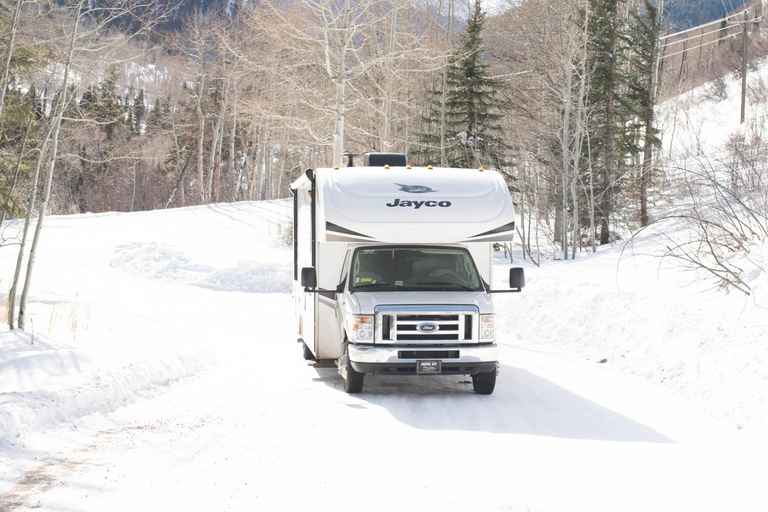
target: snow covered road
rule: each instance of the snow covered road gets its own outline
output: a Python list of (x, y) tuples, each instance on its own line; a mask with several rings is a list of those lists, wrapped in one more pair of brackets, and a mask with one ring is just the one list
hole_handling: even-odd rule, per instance
[[(255, 336), (233, 336), (219, 349), (219, 364), (205, 374), (182, 383), (155, 400), (143, 400), (107, 415), (94, 415), (31, 435), (9, 463), (24, 471), (21, 480), (4, 490), (7, 503), (52, 510), (390, 510), (394, 508), (441, 510), (765, 510), (766, 450), (739, 440), (693, 408), (662, 393), (650, 384), (565, 358), (522, 347), (507, 347), (497, 392), (486, 398), (474, 394), (469, 383), (460, 379), (370, 378), (364, 395), (346, 395), (334, 370), (308, 368), (289, 339), (260, 339)], [(264, 297), (251, 303), (281, 320), (288, 320), (286, 296)]]
[[(0, 510), (74, 511), (132, 510), (379, 510), (648, 511), (717, 510), (764, 511), (768, 505), (768, 446), (704, 414), (700, 408), (645, 380), (526, 339), (501, 339), (501, 371), (494, 395), (476, 396), (467, 377), (406, 378), (367, 376), (363, 395), (347, 395), (335, 370), (307, 365), (294, 339), (292, 301), (288, 290), (290, 250), (280, 243), (277, 227), (285, 216), (285, 203), (255, 203), (126, 215), (53, 217), (41, 255), (35, 302), (37, 337), (30, 346), (13, 331), (0, 337), (0, 412), (16, 430), (0, 442)], [(0, 253), (4, 276), (12, 255)]]

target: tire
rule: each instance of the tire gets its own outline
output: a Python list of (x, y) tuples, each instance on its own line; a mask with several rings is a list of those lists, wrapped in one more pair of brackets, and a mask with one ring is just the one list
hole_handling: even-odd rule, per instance
[(495, 369), (488, 372), (483, 372), (472, 375), (473, 388), (476, 393), (482, 395), (489, 395), (493, 393), (496, 381), (497, 372)]
[(309, 348), (306, 344), (306, 343), (302, 342), (303, 352), (303, 356), (304, 360), (313, 361), (315, 360), (315, 356), (314, 356)]
[(346, 376), (342, 374), (345, 392), (352, 394), (362, 393), (365, 374), (355, 371), (352, 367), (348, 353), (348, 341), (345, 345), (345, 351), (342, 359), (342, 363)]

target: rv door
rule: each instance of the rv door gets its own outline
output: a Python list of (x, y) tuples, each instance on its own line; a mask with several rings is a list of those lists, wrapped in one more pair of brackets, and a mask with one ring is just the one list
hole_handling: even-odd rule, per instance
[[(341, 357), (341, 344), (343, 340), (343, 333), (341, 329), (341, 311), (338, 302), (343, 299), (344, 294), (339, 291), (339, 285), (346, 279), (346, 270), (349, 260), (349, 251), (345, 244), (331, 243), (319, 244), (318, 261), (323, 262), (327, 269), (326, 274), (319, 274), (319, 288), (326, 290), (336, 290), (336, 292), (327, 292), (315, 293), (317, 326), (315, 347), (317, 359), (336, 359)], [(340, 261), (344, 262), (339, 270), (338, 266)]]

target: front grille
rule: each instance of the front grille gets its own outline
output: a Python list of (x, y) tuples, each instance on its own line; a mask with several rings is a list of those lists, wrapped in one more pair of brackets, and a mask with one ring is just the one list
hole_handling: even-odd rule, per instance
[(449, 334), (430, 334), (426, 335), (422, 334), (398, 334), (397, 341), (439, 341), (441, 340), (456, 341), (460, 340), (458, 334)]
[(404, 306), (396, 309), (383, 309), (377, 312), (377, 342), (408, 345), (469, 343), (477, 341), (474, 331), (477, 324), (477, 308), (470, 306), (453, 306), (449, 311), (417, 311), (409, 310)]
[(458, 359), (460, 356), (460, 350), (400, 350), (398, 353), (398, 359)]
[[(391, 365), (378, 369), (373, 373), (384, 374), (417, 375), (416, 363), (405, 363), (400, 365)], [(443, 364), (440, 375), (469, 375), (475, 373), (477, 370), (477, 366), (470, 364)]]

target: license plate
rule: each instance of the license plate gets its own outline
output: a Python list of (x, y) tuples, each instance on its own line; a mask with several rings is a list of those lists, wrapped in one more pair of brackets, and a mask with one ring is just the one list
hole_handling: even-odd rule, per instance
[(417, 373), (426, 374), (437, 374), (441, 373), (441, 361), (437, 360), (420, 360), (416, 362), (417, 366)]

